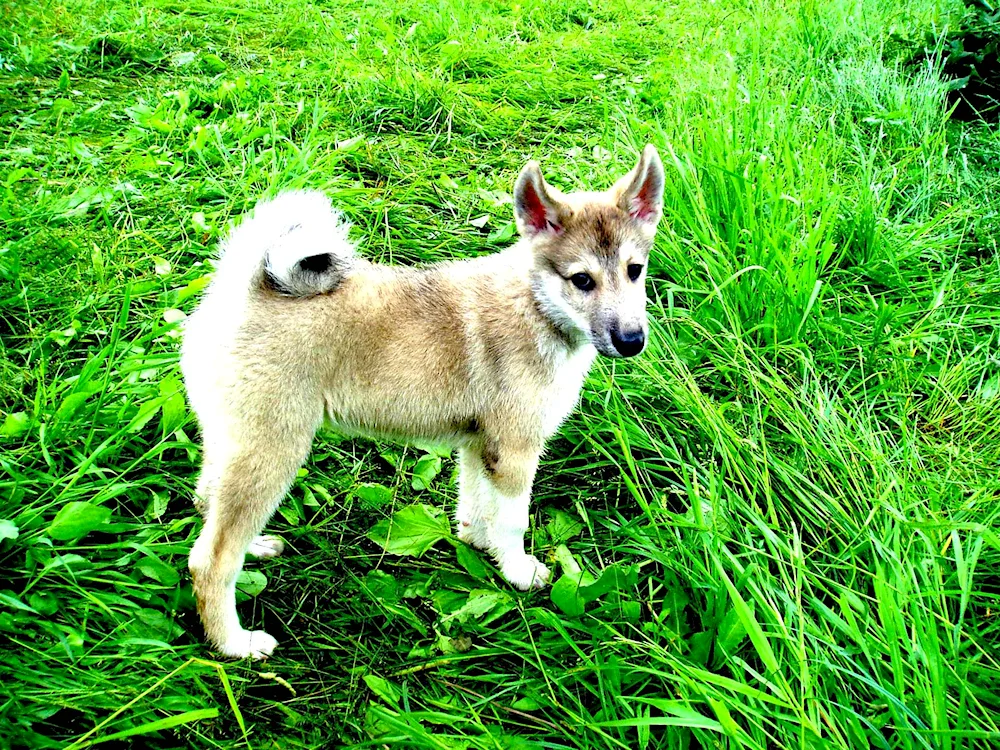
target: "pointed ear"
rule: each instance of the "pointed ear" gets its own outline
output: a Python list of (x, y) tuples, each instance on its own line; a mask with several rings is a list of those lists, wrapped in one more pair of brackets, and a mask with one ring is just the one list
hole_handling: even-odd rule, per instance
[(664, 180), (664, 172), (661, 160), (656, 149), (652, 144), (647, 144), (643, 150), (638, 163), (635, 168), (618, 181), (612, 189), (619, 192), (618, 206), (639, 222), (655, 227), (662, 216)]
[(557, 199), (558, 191), (547, 185), (536, 161), (530, 161), (523, 168), (516, 181), (513, 194), (516, 224), (519, 232), (523, 237), (531, 237), (543, 233), (558, 234), (563, 231), (563, 226), (570, 213), (570, 209)]

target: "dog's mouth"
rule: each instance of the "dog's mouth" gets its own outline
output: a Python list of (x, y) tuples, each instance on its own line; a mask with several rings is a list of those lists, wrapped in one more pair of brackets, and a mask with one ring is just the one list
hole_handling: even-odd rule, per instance
[(619, 352), (612, 347), (608, 347), (601, 345), (594, 345), (600, 355), (614, 359), (624, 359), (639, 356), (644, 351), (645, 347), (642, 349), (633, 353), (625, 354)]

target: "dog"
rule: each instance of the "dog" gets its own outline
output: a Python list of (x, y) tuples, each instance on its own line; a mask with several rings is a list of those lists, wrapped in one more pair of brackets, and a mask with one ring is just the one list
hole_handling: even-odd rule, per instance
[(544, 445), (578, 403), (580, 390), (597, 353), (614, 358), (640, 355), (648, 339), (645, 286), (647, 263), (662, 210), (664, 171), (656, 148), (647, 144), (635, 167), (604, 192), (561, 192), (545, 182), (537, 162), (528, 162), (517, 178), (512, 197), (519, 241), (492, 255), (413, 268), (375, 264), (358, 256), (348, 236), (348, 224), (321, 191), (292, 191), (263, 202), (225, 238), (212, 283), (185, 327), (180, 361), (189, 401), (202, 429), (203, 462), (194, 500), (205, 521), (188, 560), (206, 638), (226, 657), (265, 659), (278, 643), (269, 633), (242, 629), (236, 610), (235, 585), (246, 554), (259, 558), (277, 556), (284, 548), (278, 538), (261, 534), (307, 456), (315, 433), (325, 421), (343, 435), (439, 442), (459, 451), (459, 496), (455, 518), (458, 538), (491, 554), (505, 579), (520, 590), (546, 585), (549, 569), (524, 548), (532, 483)]

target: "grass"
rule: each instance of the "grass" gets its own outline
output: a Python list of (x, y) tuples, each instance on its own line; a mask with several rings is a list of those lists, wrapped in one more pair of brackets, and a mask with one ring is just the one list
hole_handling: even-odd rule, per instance
[[(0, 747), (86, 747), (101, 742), (142, 747), (685, 748), (989, 748), (1000, 742), (1000, 250), (1000, 138), (995, 128), (949, 120), (946, 84), (933, 66), (906, 66), (902, 49), (959, 23), (962, 2), (877, 0), (631, 3), (620, 0), (327, 2), (46, 0), (5, 4), (0, 39), (0, 626)], [(488, 252), (507, 243), (513, 231), (508, 192), (523, 161), (539, 157), (550, 180), (565, 189), (608, 184), (649, 140), (659, 145), (668, 172), (665, 218), (651, 263), (652, 345), (641, 359), (595, 368), (578, 411), (553, 443), (537, 479), (532, 544), (558, 571), (554, 589), (521, 595), (440, 529), (440, 510), (454, 503), (453, 461), (413, 448), (323, 437), (272, 525), (290, 543), (287, 558), (247, 566), (240, 617), (278, 636), (280, 649), (266, 664), (217, 662), (202, 640), (184, 560), (199, 527), (190, 499), (198, 459), (197, 428), (184, 404), (177, 363), (179, 324), (208, 279), (216, 240), (260, 195), (289, 185), (325, 188), (346, 212), (367, 255), (400, 264)], [(417, 523), (421, 556), (388, 554), (369, 537)]]

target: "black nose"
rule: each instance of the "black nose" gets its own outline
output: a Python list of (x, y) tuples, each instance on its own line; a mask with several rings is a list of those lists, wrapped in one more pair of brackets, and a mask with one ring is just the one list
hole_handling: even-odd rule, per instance
[(611, 331), (611, 341), (616, 350), (624, 357), (629, 357), (637, 355), (643, 350), (645, 343), (645, 333), (641, 328), (629, 331), (622, 331), (616, 328)]

